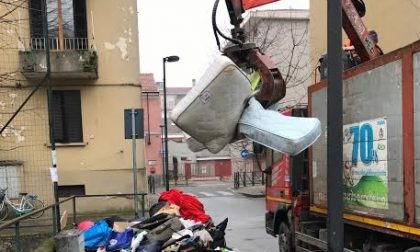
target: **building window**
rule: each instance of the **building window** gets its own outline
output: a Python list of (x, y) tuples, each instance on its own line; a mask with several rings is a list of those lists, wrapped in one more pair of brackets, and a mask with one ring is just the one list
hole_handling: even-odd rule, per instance
[(7, 188), (7, 192), (8, 197), (14, 198), (18, 197), (20, 192), (22, 192), (21, 189), (23, 185), (22, 176), (22, 165), (20, 164), (12, 164), (14, 163), (7, 164), (7, 161), (0, 161), (0, 188)]
[[(50, 47), (51, 49), (88, 49), (87, 38), (86, 4), (86, 0), (61, 0), (61, 15), (59, 15), (59, 7), (56, 0), (47, 0), (47, 13), (49, 41)], [(29, 8), (31, 40), (32, 46), (40, 49), (40, 44), (42, 44), (44, 36), (43, 31), (42, 1), (43, 0), (29, 0)], [(62, 38), (58, 35), (62, 32), (65, 41), (60, 41)], [(65, 48), (60, 48), (60, 43), (63, 47)]]
[(72, 90), (70, 91), (53, 91), (52, 107), (53, 119), (54, 134), (55, 142), (60, 143), (79, 143), (83, 142), (82, 120), (81, 111), (81, 96), (79, 90)]
[(58, 186), (58, 196), (61, 197), (62, 197), (81, 196), (86, 195), (85, 190), (85, 185), (62, 185)]
[(175, 106), (175, 97), (167, 97), (167, 108), (168, 110), (172, 110)]

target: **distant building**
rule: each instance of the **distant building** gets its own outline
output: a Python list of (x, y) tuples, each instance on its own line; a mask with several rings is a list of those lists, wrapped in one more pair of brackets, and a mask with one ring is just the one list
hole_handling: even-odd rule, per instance
[(160, 184), (163, 173), (162, 150), (162, 140), (164, 139), (162, 136), (163, 122), (161, 118), (161, 107), (160, 94), (152, 73), (145, 73), (140, 75), (140, 84), (142, 88), (142, 106), (144, 110), (144, 125), (145, 161), (146, 171), (149, 176), (154, 171), (157, 180), (155, 184)]
[[(186, 137), (185, 133), (180, 129), (171, 121), (170, 116), (172, 111), (175, 106), (191, 89), (191, 87), (167, 87), (166, 89), (167, 99), (166, 97), (167, 105), (167, 110), (168, 132), (168, 139), (179, 142), (185, 141)], [(164, 118), (164, 110), (163, 101), (164, 103), (163, 94), (163, 85), (162, 81), (157, 83), (161, 97), (161, 121), (163, 126)]]

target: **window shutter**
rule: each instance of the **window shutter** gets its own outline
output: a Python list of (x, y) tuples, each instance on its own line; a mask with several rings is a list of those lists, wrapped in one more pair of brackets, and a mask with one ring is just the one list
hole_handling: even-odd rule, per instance
[(39, 38), (43, 37), (43, 28), (42, 7), (42, 1), (40, 0), (30, 0), (29, 3), (29, 14), (31, 31), (31, 37)]
[(63, 106), (64, 108), (64, 115), (63, 128), (66, 133), (66, 137), (68, 142), (83, 142), (82, 124), (81, 111), (81, 102), (80, 91), (66, 91), (65, 93)]
[(86, 0), (73, 0), (73, 5), (74, 25), (74, 29), (75, 29), (74, 33), (76, 38), (87, 38), (87, 28), (86, 7)]
[(52, 108), (53, 123), (54, 131), (54, 138), (56, 142), (64, 142), (63, 120), (63, 95), (61, 91), (53, 91)]
[(54, 134), (54, 138), (57, 143), (66, 143), (83, 142), (82, 120), (81, 115), (81, 102), (80, 91), (76, 90), (66, 91), (62, 91), (58, 90), (53, 92), (52, 107), (53, 122)]

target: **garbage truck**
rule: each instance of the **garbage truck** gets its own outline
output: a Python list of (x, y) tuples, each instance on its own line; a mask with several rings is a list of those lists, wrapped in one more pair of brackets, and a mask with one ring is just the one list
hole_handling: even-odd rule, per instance
[[(344, 235), (345, 251), (420, 251), (420, 132), (420, 82), (420, 40), (414, 43), (344, 71), (343, 78), (343, 166), (336, 169), (343, 169)], [(265, 220), (267, 233), (277, 237), (280, 251), (310, 251), (327, 249), (327, 165), (327, 83), (323, 80), (310, 86), (308, 90), (308, 106), (290, 109), (283, 112), (288, 115), (317, 117), (321, 122), (323, 132), (321, 137), (308, 149), (296, 156), (289, 156), (270, 150), (265, 150), (267, 179), (266, 188), (266, 211)]]

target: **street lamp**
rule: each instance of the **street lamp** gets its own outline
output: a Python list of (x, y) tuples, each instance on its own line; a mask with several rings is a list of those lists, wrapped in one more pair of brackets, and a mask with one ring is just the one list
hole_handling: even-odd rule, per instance
[[(162, 124), (158, 126), (160, 126), (161, 134), (161, 154), (160, 152), (161, 157), (162, 175), (162, 184), (164, 180), (165, 182), (166, 180), (166, 176), (165, 163), (165, 154), (164, 145), (164, 125)], [(166, 181), (165, 183), (166, 186)]]
[(164, 119), (165, 139), (165, 153), (164, 151), (165, 159), (165, 185), (166, 191), (169, 191), (169, 180), (168, 151), (169, 153), (168, 146), (168, 131), (167, 116), (167, 112), (166, 91), (166, 62), (175, 62), (179, 61), (179, 57), (174, 55), (172, 56), (164, 57), (163, 60), (163, 81), (164, 101)]

